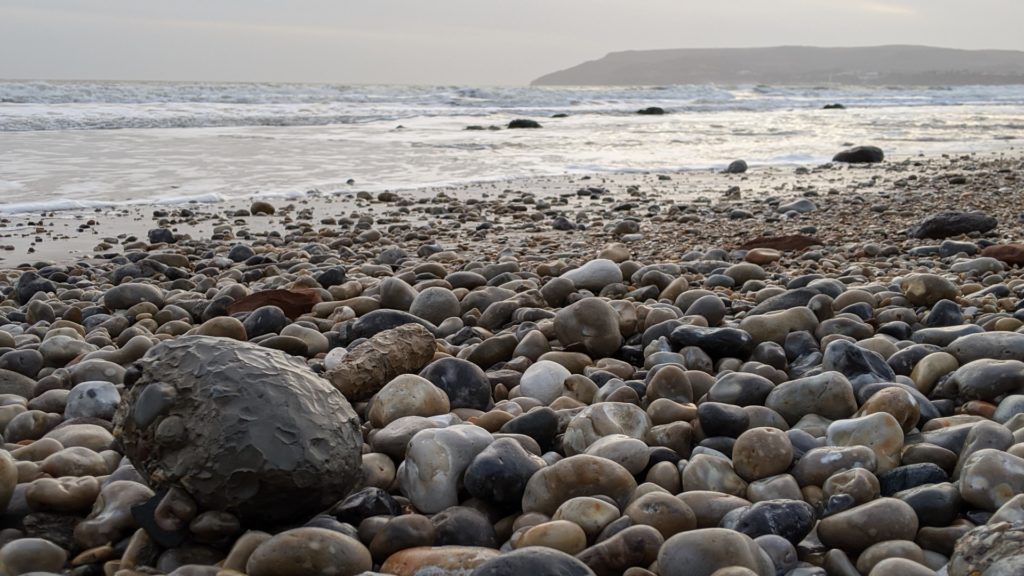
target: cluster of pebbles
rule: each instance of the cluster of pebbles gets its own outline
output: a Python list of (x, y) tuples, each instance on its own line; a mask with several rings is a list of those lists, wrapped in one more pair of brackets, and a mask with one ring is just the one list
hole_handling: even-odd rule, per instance
[[(509, 574), (710, 576), (1007, 575), (1024, 573), (1024, 261), (1018, 217), (1024, 210), (1020, 159), (967, 157), (897, 162), (855, 169), (832, 164), (798, 171), (779, 196), (754, 174), (722, 175), (724, 199), (675, 203), (634, 183), (623, 190), (589, 181), (562, 195), (511, 191), (488, 200), (386, 195), (365, 198), (345, 217), (319, 218), (313, 208), (260, 203), (225, 215), (210, 238), (196, 239), (184, 231), (197, 210), (182, 208), (160, 213), (146, 240), (125, 239), (121, 252), (61, 263), (38, 262), (0, 272), (0, 574), (142, 575)], [(244, 222), (261, 218), (281, 225), (264, 233), (243, 232)], [(842, 189), (799, 184), (801, 176), (846, 183)]]

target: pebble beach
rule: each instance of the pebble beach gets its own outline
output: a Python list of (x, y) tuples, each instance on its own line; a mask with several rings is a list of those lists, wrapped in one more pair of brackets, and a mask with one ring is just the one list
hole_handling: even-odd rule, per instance
[(863, 150), (836, 162), (688, 171), (549, 176), (410, 190), (305, 194), (297, 197), (1, 215), (0, 243), (0, 574), (282, 576), (381, 574), (397, 575), (861, 576), (1024, 574), (1024, 155), (1011, 148), (995, 152), (878, 158)]

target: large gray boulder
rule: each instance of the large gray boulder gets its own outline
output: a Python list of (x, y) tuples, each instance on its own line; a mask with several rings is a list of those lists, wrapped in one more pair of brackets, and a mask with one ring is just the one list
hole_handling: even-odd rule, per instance
[(304, 363), (278, 351), (231, 339), (203, 336), (185, 336), (155, 345), (136, 365), (140, 376), (125, 392), (114, 419), (116, 436), (120, 438), (126, 455), (155, 490), (177, 486), (187, 491), (202, 509), (230, 511), (250, 526), (268, 526), (303, 520), (342, 498), (361, 480), (361, 439), (358, 418), (342, 393), (309, 370)]

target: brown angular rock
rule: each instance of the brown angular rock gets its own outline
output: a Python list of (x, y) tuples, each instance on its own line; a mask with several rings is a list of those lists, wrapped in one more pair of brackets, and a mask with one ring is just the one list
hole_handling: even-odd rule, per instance
[(999, 245), (988, 246), (982, 250), (981, 255), (985, 257), (991, 257), (1011, 265), (1024, 266), (1024, 244), (1003, 244)]

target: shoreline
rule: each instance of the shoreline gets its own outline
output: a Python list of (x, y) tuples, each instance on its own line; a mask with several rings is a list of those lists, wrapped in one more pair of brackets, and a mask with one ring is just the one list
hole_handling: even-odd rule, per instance
[[(0, 214), (0, 268), (41, 261), (59, 263), (120, 251), (119, 243), (130, 237), (145, 239), (147, 231), (159, 223), (161, 213), (175, 232), (199, 238), (212, 232), (212, 227), (238, 221), (241, 228), (257, 234), (283, 230), (288, 218), (259, 216), (239, 219), (236, 215), (257, 200), (279, 206), (337, 216), (347, 210), (387, 213), (390, 203), (376, 201), (381, 194), (392, 194), (406, 202), (419, 202), (441, 194), (463, 201), (475, 198), (489, 205), (510, 195), (506, 191), (521, 191), (548, 200), (569, 195), (580, 188), (597, 184), (617, 195), (632, 186), (649, 187), (643, 198), (653, 202), (706, 204), (712, 206), (744, 207), (772, 197), (791, 198), (810, 190), (818, 194), (862, 192), (885, 197), (883, 188), (899, 178), (895, 174), (915, 171), (911, 165), (924, 162), (923, 174), (935, 177), (940, 170), (955, 169), (963, 161), (987, 163), (1024, 157), (1024, 152), (1011, 149), (1005, 151), (888, 159), (880, 165), (847, 165), (828, 162), (815, 165), (796, 163), (751, 167), (746, 173), (737, 175), (704, 168), (675, 171), (639, 171), (563, 175), (478, 181), (448, 186), (432, 186), (374, 192), (353, 190), (327, 194), (313, 191), (282, 197), (254, 195), (211, 202), (189, 202), (149, 205), (144, 203), (114, 207)], [(579, 210), (581, 202), (553, 205), (552, 210)], [(724, 195), (732, 186), (740, 186), (741, 200)], [(869, 186), (855, 181), (862, 176), (882, 179)], [(174, 217), (183, 209), (193, 212), (192, 216)]]

